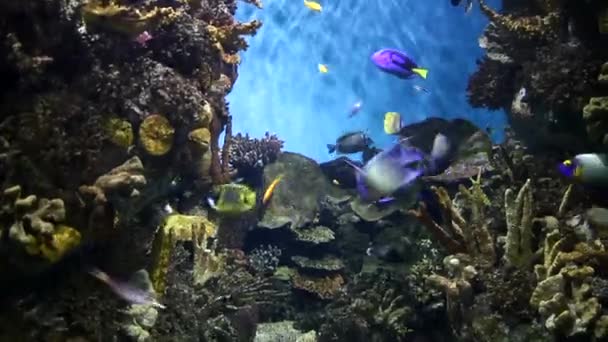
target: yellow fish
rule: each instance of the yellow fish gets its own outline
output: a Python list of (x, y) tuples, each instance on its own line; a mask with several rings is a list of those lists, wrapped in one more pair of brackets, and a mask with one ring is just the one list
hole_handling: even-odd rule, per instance
[(326, 65), (322, 64), (318, 64), (318, 69), (320, 73), (324, 73), (324, 74), (328, 72), (328, 67)]
[(384, 129), (385, 133), (390, 135), (397, 134), (399, 133), (402, 127), (402, 122), (400, 114), (396, 112), (387, 112), (386, 114), (385, 112), (384, 123)]
[(304, 5), (311, 10), (316, 12), (320, 12), (322, 11), (322, 7), (319, 3), (314, 1), (310, 1), (304, 0)]
[(274, 179), (267, 188), (263, 195), (262, 204), (266, 205), (272, 196), (274, 190), (283, 177), (282, 173)]

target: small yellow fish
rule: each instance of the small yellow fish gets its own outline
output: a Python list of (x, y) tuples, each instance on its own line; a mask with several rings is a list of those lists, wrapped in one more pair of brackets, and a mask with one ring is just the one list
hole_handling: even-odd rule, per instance
[(314, 1), (310, 1), (304, 0), (304, 5), (311, 10), (316, 12), (320, 12), (322, 11), (322, 7), (319, 3)]
[(283, 177), (282, 173), (274, 179), (267, 188), (263, 195), (262, 204), (266, 205), (272, 196), (274, 190)]
[(402, 123), (400, 114), (396, 112), (387, 112), (386, 114), (385, 112), (384, 123), (384, 129), (385, 133), (390, 135), (397, 134), (399, 133), (402, 127)]
[(337, 179), (333, 179), (332, 182), (333, 184), (339, 186), (340, 184), (340, 183)]
[(319, 72), (324, 74), (328, 72), (328, 67), (326, 65), (322, 64), (318, 64), (318, 68)]

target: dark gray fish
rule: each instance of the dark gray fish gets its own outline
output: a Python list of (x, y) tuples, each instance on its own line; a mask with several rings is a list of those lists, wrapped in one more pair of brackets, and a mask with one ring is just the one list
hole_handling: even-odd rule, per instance
[(327, 146), (329, 154), (335, 152), (343, 154), (349, 154), (354, 153), (361, 152), (369, 148), (373, 142), (371, 138), (365, 133), (361, 131), (346, 133), (338, 138), (335, 144), (328, 144)]

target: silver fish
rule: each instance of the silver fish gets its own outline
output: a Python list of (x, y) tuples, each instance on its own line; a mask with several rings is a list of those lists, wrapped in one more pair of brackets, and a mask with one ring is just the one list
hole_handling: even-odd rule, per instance
[(96, 268), (92, 268), (88, 273), (108, 285), (112, 291), (120, 297), (132, 304), (140, 304), (151, 305), (158, 308), (164, 309), (165, 307), (156, 300), (154, 291), (147, 271), (142, 269), (134, 273), (129, 281), (123, 281), (115, 280), (106, 273)]

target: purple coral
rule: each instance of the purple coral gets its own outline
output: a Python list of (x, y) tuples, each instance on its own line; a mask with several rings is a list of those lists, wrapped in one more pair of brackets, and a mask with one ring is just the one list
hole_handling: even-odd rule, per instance
[(266, 132), (262, 139), (250, 138), (248, 134), (243, 135), (240, 133), (232, 137), (232, 145), (230, 151), (230, 160), (232, 168), (236, 169), (240, 176), (247, 176), (254, 172), (261, 170), (266, 165), (275, 161), (278, 157), (281, 151), (284, 142), (275, 135)]

